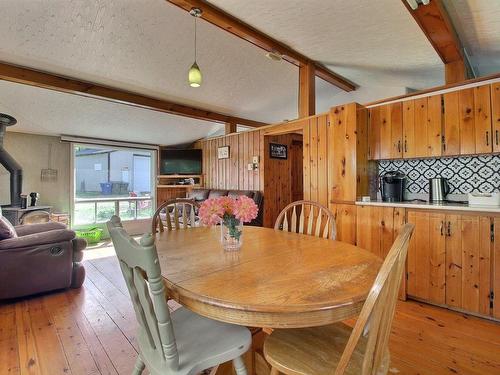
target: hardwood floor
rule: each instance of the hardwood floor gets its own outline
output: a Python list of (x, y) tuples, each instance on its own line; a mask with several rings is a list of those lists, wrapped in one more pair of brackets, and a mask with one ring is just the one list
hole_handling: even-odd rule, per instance
[[(0, 375), (13, 374), (130, 374), (136, 357), (137, 347), (135, 336), (135, 317), (112, 247), (86, 251), (85, 265), (87, 272), (85, 284), (81, 289), (58, 292), (18, 301), (0, 304)], [(399, 302), (392, 331), (391, 344), (392, 363), (390, 373), (405, 375), (428, 375), (451, 374), (476, 375), (500, 374), (500, 324), (415, 302)], [(171, 309), (175, 309), (178, 305), (170, 300)]]

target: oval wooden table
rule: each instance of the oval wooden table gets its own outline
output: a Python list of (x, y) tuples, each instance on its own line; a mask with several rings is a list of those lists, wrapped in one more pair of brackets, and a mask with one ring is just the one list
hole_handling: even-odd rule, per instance
[(164, 280), (170, 297), (200, 315), (226, 322), (255, 327), (290, 328), (320, 326), (340, 321), (358, 315), (383, 260), (367, 251), (346, 243), (265, 228), (244, 226), (243, 245), (239, 252), (224, 252), (220, 243), (220, 228), (197, 228), (164, 232), (158, 235), (156, 242)]

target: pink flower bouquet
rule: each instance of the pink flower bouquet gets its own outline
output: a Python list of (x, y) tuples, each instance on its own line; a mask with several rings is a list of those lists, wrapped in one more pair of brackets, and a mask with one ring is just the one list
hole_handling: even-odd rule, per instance
[(258, 208), (253, 199), (245, 196), (240, 196), (235, 199), (225, 196), (223, 197), (208, 199), (201, 204), (199, 211), (199, 215), (201, 222), (205, 225), (212, 226), (221, 223), (222, 227), (222, 241), (226, 249), (238, 249), (241, 245), (242, 223), (246, 222), (250, 222), (257, 217), (258, 212)]

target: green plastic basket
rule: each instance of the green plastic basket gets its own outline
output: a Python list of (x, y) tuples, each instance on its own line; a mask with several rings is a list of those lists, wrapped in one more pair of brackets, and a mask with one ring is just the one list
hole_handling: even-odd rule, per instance
[(101, 240), (103, 231), (104, 230), (98, 227), (93, 227), (91, 228), (79, 230), (75, 230), (76, 236), (80, 238), (82, 238), (86, 240), (88, 244), (93, 244), (97, 243)]

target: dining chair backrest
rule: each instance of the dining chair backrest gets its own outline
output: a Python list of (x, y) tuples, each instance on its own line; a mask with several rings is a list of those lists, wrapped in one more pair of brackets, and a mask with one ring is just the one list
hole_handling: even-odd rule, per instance
[(316, 202), (304, 200), (300, 200), (289, 204), (281, 211), (275, 223), (274, 229), (316, 236), (335, 240), (336, 234), (335, 218), (332, 212), (324, 206)]
[(163, 232), (165, 226), (161, 217), (164, 213), (167, 230), (171, 231), (172, 230), (185, 229), (196, 226), (196, 212), (200, 205), (196, 201), (189, 199), (173, 199), (164, 202), (158, 207), (153, 216), (152, 221), (152, 232), (154, 235), (158, 231)]
[(400, 230), (398, 235), (382, 265), (373, 285), (364, 304), (334, 373), (334, 375), (343, 375), (347, 367), (360, 338), (363, 334), (367, 336), (366, 347), (364, 355), (361, 375), (376, 375), (378, 370), (389, 366), (388, 343), (400, 285), (408, 251), (409, 242), (414, 229), (414, 224), (405, 224)]
[(178, 368), (179, 358), (171, 319), (165, 296), (165, 289), (153, 236), (149, 233), (142, 236), (139, 243), (129, 236), (123, 228), (119, 217), (113, 216), (107, 223), (108, 228), (133, 305), (139, 326), (139, 343), (143, 353), (147, 352), (159, 365), (175, 370)]

